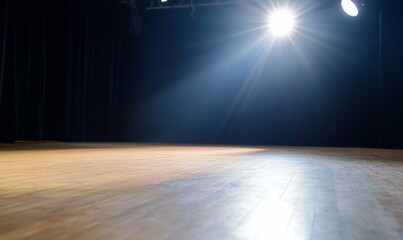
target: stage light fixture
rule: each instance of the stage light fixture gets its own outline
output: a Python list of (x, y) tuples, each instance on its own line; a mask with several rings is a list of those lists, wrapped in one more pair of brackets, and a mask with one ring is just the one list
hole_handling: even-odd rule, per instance
[(295, 19), (294, 15), (290, 10), (284, 9), (279, 9), (270, 14), (268, 26), (271, 32), (276, 36), (283, 36), (291, 34), (295, 26)]
[(164, 3), (168, 1), (169, 0), (160, 0), (162, 4), (163, 3)]
[(359, 14), (358, 3), (355, 2), (351, 0), (341, 0), (341, 6), (344, 12), (348, 15), (352, 17), (356, 17)]

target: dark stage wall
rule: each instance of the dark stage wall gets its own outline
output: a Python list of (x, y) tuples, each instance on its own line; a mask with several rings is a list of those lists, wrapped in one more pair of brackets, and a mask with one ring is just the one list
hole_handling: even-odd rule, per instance
[[(262, 12), (256, 13), (256, 6), (232, 6), (198, 9), (193, 20), (188, 10), (141, 12), (143, 28), (140, 36), (129, 36), (129, 9), (113, 0), (63, 0), (2, 0), (0, 12), (0, 115), (1, 140), (134, 141), (202, 143), (260, 144), (382, 147), (403, 148), (403, 99), (402, 18), (399, 13), (403, 3), (391, 1), (383, 11), (382, 78), (379, 78), (379, 30), (377, 9), (370, 9), (358, 19), (348, 18), (341, 13), (338, 1), (327, 1), (299, 17), (306, 28), (303, 36), (295, 37), (293, 46), (290, 41), (277, 41), (264, 61), (261, 54), (270, 44), (270, 37), (263, 38), (262, 30), (239, 34), (261, 25)], [(312, 1), (312, 5), (324, 1)]]

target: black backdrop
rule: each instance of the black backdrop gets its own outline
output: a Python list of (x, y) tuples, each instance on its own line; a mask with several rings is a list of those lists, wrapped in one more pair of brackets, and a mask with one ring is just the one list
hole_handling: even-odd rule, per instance
[(261, 64), (256, 60), (265, 43), (253, 47), (254, 41), (259, 38), (259, 31), (241, 35), (235, 35), (259, 24), (250, 8), (239, 6), (197, 9), (194, 20), (188, 10), (141, 12), (143, 28), (140, 36), (129, 36), (129, 8), (112, 0), (52, 0), (1, 0), (0, 63), (0, 120), (1, 140), (133, 141), (204, 143), (263, 144), (382, 147), (403, 147), (403, 134), (402, 19), (398, 11), (403, 5), (397, 1), (388, 3), (383, 10), (382, 79), (379, 79), (379, 30), (377, 9), (370, 9), (365, 15), (353, 20), (343, 15), (338, 6), (338, 1), (327, 1), (301, 17), (313, 30), (309, 39), (295, 39), (302, 55), (297, 54), (288, 41), (276, 42), (268, 59)]

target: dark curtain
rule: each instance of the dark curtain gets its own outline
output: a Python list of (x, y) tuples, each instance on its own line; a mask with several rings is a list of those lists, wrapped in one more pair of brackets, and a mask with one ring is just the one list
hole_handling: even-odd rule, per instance
[(124, 131), (124, 116), (128, 93), (127, 88), (130, 49), (129, 18), (130, 9), (113, 0), (3, 0), (0, 3), (0, 100), (0, 137), (1, 141), (26, 140), (73, 140), (80, 141), (121, 139), (121, 135)]

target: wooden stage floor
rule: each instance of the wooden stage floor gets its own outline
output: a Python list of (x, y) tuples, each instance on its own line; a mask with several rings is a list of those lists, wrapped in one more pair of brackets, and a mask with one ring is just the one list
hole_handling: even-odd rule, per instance
[(0, 239), (170, 239), (174, 240), (187, 239), (318, 239), (322, 240), (343, 239), (403, 239), (403, 150), (391, 150), (324, 148), (199, 146), (119, 144), (18, 143), (13, 145), (0, 145)]

